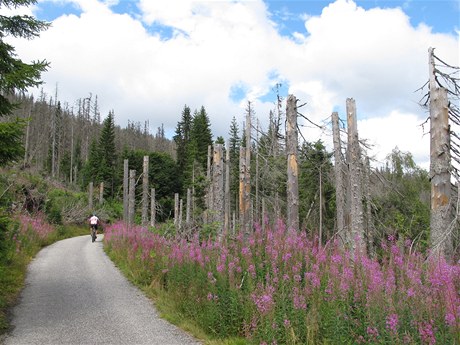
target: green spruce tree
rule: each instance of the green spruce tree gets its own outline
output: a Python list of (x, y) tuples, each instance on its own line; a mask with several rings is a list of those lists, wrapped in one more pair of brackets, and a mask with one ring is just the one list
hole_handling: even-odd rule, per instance
[(100, 182), (104, 182), (106, 193), (109, 197), (113, 197), (115, 190), (115, 184), (117, 156), (115, 141), (115, 133), (114, 114), (112, 110), (103, 122), (103, 126), (99, 140), (99, 155), (98, 175)]
[[(11, 17), (0, 15), (0, 118), (11, 114), (15, 108), (16, 104), (11, 103), (8, 97), (17, 92), (25, 92), (30, 87), (34, 87), (40, 84), (41, 73), (47, 70), (49, 64), (45, 61), (38, 61), (28, 64), (17, 58), (15, 52), (14, 47), (4, 41), (5, 37), (10, 36), (28, 39), (31, 39), (38, 36), (40, 32), (48, 28), (49, 24), (26, 15), (16, 15)], [(25, 125), (24, 121), (18, 119), (14, 119), (0, 122), (0, 166), (3, 166), (22, 157), (24, 150), (22, 140), (22, 135)], [(22, 6), (29, 6), (35, 4), (37, 0), (5, 0), (0, 2), (0, 7), (15, 8)]]

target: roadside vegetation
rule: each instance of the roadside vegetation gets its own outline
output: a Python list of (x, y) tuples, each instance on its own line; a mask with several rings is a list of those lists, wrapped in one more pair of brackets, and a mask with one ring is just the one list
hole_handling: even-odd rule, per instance
[[(0, 180), (0, 190), (2, 194), (0, 202), (0, 335), (6, 332), (9, 327), (9, 311), (14, 304), (24, 284), (28, 264), (42, 248), (62, 239), (89, 234), (85, 221), (88, 216), (87, 201), (80, 193), (66, 189), (39, 176), (12, 169), (8, 170), (2, 168)], [(101, 213), (108, 218), (112, 211), (101, 209)]]
[(460, 344), (460, 263), (450, 264), (443, 260), (428, 259), (421, 253), (413, 251), (413, 242), (391, 236), (380, 243), (381, 251), (378, 257), (370, 257), (358, 249), (353, 252), (345, 250), (332, 241), (319, 248), (317, 239), (308, 237), (304, 232), (288, 232), (282, 222), (255, 227), (255, 231), (247, 239), (242, 236), (228, 237), (222, 242), (196, 237), (189, 241), (169, 236), (138, 226), (128, 228), (122, 223), (113, 224), (106, 229), (104, 239), (106, 251), (132, 281), (154, 298), (166, 318), (203, 338), (202, 331), (217, 343), (224, 341), (229, 344)]

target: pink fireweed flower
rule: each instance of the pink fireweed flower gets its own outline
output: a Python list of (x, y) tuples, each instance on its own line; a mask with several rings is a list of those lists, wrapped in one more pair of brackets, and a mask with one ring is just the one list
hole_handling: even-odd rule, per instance
[(306, 301), (306, 297), (300, 293), (298, 288), (296, 287), (294, 287), (292, 292), (294, 309), (299, 310), (306, 310), (307, 305)]
[(432, 345), (436, 343), (436, 340), (434, 335), (433, 324), (432, 326), (433, 320), (430, 320), (430, 322), (420, 322), (419, 325), (418, 330), (421, 338), (424, 344), (427, 344)]
[(445, 316), (445, 321), (447, 325), (452, 327), (456, 325), (456, 318), (454, 314), (450, 312), (447, 312)]
[(369, 336), (370, 340), (375, 341), (379, 335), (377, 328), (373, 327), (367, 327), (367, 335)]
[(291, 324), (289, 319), (285, 319), (284, 322), (284, 326), (286, 327), (290, 327)]
[(398, 315), (396, 314), (390, 314), (386, 319), (386, 328), (391, 334), (395, 335), (397, 334), (398, 322), (399, 322)]
[(264, 315), (270, 312), (272, 309), (274, 305), (273, 294), (275, 290), (275, 288), (271, 286), (267, 286), (266, 288), (262, 290), (260, 294), (252, 293), (251, 296), (253, 302), (256, 306), (260, 314)]
[(415, 291), (413, 287), (411, 287), (407, 289), (407, 296), (410, 297), (414, 297), (415, 295)]

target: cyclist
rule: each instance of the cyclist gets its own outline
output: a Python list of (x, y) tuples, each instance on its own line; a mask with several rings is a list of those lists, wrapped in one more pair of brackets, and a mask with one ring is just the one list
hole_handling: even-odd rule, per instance
[(97, 217), (95, 213), (93, 213), (92, 217), (90, 217), (89, 221), (91, 230), (91, 232), (94, 228), (95, 236), (94, 240), (95, 239), (97, 238), (97, 232), (98, 226), (100, 222), (99, 218)]

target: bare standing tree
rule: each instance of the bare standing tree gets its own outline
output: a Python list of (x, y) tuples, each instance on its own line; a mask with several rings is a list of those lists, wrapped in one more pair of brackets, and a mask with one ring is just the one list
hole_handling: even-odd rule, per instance
[(438, 87), (436, 79), (434, 51), (431, 47), (429, 50), (429, 94), (430, 126), (430, 160), (431, 194), (430, 239), (433, 254), (450, 256), (453, 250), (451, 233), (447, 233), (452, 221), (451, 188), (451, 170), (449, 109), (447, 93), (447, 89), (443, 87)]
[(337, 112), (332, 112), (332, 119), (333, 137), (335, 168), (334, 166), (335, 177), (336, 197), (336, 204), (337, 232), (343, 243), (343, 238), (344, 232), (347, 232), (346, 228), (345, 217), (345, 198), (346, 194), (345, 175), (345, 164), (342, 152), (341, 140), (340, 136), (339, 117)]
[(363, 208), (362, 199), (363, 201), (362, 185), (361, 152), (360, 148), (357, 126), (356, 105), (355, 100), (349, 97), (346, 101), (348, 138), (347, 158), (349, 169), (348, 174), (347, 205), (349, 212), (347, 216), (349, 220), (347, 223), (348, 225), (346, 242), (352, 247), (353, 251), (357, 246), (365, 251), (364, 240)]
[(293, 95), (289, 95), (287, 99), (286, 110), (286, 143), (287, 165), (287, 174), (288, 178), (287, 183), (287, 225), (288, 229), (299, 230), (299, 193), (298, 170), (298, 141), (297, 118), (297, 98)]
[(148, 222), (148, 198), (149, 176), (149, 156), (144, 156), (143, 159), (143, 184), (142, 205), (142, 213), (141, 217), (143, 226), (147, 226)]

